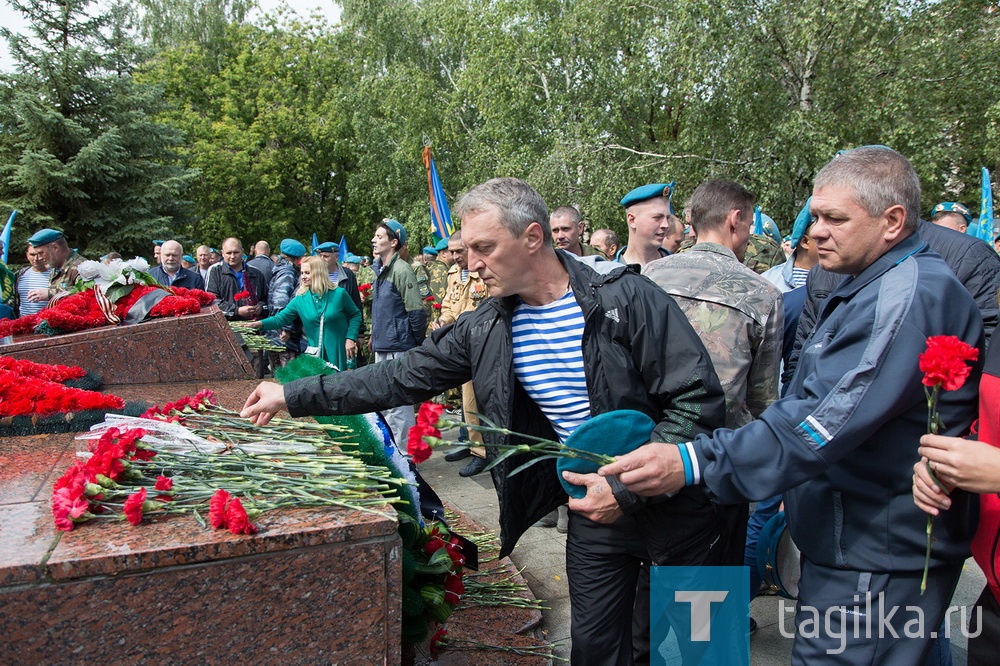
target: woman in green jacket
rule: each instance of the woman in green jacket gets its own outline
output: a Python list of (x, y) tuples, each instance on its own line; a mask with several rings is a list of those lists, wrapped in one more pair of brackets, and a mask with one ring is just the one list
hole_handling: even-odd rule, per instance
[(349, 362), (354, 360), (357, 348), (356, 341), (362, 317), (360, 312), (345, 290), (330, 283), (326, 264), (320, 257), (312, 256), (303, 260), (300, 269), (300, 287), (288, 305), (277, 314), (260, 321), (247, 322), (252, 329), (275, 330), (290, 325), (296, 318), (302, 323), (303, 331), (310, 347), (319, 349), (320, 358), (341, 370), (347, 369)]

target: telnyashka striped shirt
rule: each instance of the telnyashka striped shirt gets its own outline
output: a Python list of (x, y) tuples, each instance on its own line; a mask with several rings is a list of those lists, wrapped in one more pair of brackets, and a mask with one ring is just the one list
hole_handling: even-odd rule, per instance
[(565, 296), (553, 303), (541, 306), (532, 306), (522, 303), (515, 308), (512, 324), (513, 342), (513, 359), (515, 376), (551, 423), (562, 442), (581, 424), (591, 417), (582, 350), (582, 337), (585, 323), (582, 311), (572, 292), (568, 292)]
[(17, 285), (20, 300), (19, 311), (20, 316), (35, 314), (39, 312), (47, 306), (48, 302), (45, 300), (38, 302), (31, 302), (27, 300), (28, 296), (28, 292), (34, 289), (43, 289), (48, 290), (49, 286), (49, 278), (51, 270), (37, 272), (33, 269), (29, 268), (21, 276), (18, 280)]

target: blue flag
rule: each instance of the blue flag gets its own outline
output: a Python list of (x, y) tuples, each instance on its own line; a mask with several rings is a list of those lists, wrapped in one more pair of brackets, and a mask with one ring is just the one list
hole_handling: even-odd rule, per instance
[(348, 247), (345, 236), (343, 234), (339, 244), (338, 253), (338, 262), (342, 263), (346, 260), (348, 253), (349, 255)]
[(0, 239), (3, 243), (3, 251), (1, 259), (3, 263), (7, 263), (10, 244), (10, 238), (13, 224), (18, 212), (15, 208), (12, 212), (3, 230), (0, 234)]
[(993, 243), (994, 229), (994, 225), (993, 220), (994, 216), (992, 190), (989, 171), (984, 166), (982, 169), (982, 188), (978, 234), (979, 238), (989, 243)]
[(447, 239), (454, 231), (450, 211), (443, 188), (441, 184), (431, 152), (430, 146), (425, 146), (423, 152), (423, 160), (427, 171), (430, 202), (430, 216), (434, 235), (440, 239)]
[(764, 233), (763, 224), (762, 214), (760, 206), (755, 206), (754, 213), (754, 224), (753, 228), (752, 233), (756, 235), (761, 235)]
[(317, 234), (314, 232), (312, 236), (312, 242), (311, 251), (314, 255), (319, 244)]

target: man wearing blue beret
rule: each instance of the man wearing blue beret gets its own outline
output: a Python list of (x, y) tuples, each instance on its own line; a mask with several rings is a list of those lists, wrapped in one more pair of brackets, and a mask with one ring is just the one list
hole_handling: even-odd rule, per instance
[(650, 184), (633, 189), (619, 201), (625, 210), (628, 229), (628, 243), (617, 252), (615, 260), (621, 263), (643, 267), (651, 261), (670, 254), (662, 248), (662, 244), (669, 230), (671, 213), (669, 198), (672, 190), (668, 184)]
[[(365, 359), (364, 346), (367, 320), (370, 324), (370, 317), (365, 320), (362, 300), (359, 291), (359, 284), (356, 275), (352, 269), (346, 265), (347, 261), (340, 263), (339, 258), (339, 245), (332, 242), (324, 242), (316, 247), (315, 253), (324, 260), (327, 266), (329, 279), (335, 285), (344, 289), (355, 305), (363, 314), (363, 319), (358, 332), (356, 361), (357, 365), (364, 365)], [(345, 259), (353, 255), (348, 254)]]
[[(273, 270), (273, 274), (268, 286), (268, 311), (271, 316), (278, 315), (294, 297), (300, 281), (300, 264), (306, 253), (306, 247), (296, 239), (286, 238), (279, 243), (279, 259)], [(269, 351), (269, 362), (272, 370), (285, 365), (299, 354), (302, 335), (301, 322), (296, 319), (294, 323), (280, 330), (265, 331), (265, 335), (276, 344), (283, 346), (287, 349), (281, 352)]]
[(56, 293), (70, 289), (75, 285), (78, 278), (78, 266), (86, 259), (74, 250), (70, 248), (64, 234), (60, 231), (46, 228), (38, 231), (28, 239), (28, 244), (45, 252), (46, 262), (51, 270), (48, 289), (36, 289), (29, 292), (29, 302), (41, 302), (50, 300)]
[[(532, 437), (564, 440), (593, 417), (625, 409), (635, 410), (648, 424), (645, 439), (669, 440), (689, 432), (709, 433), (724, 422), (725, 400), (707, 351), (672, 298), (631, 267), (610, 265), (608, 272), (598, 272), (585, 261), (553, 247), (547, 207), (538, 193), (522, 180), (497, 177), (465, 193), (455, 206), (468, 254), (468, 268), (479, 273), (491, 297), (450, 325), (437, 330), (417, 348), (388, 362), (330, 376), (309, 378), (284, 385), (261, 383), (246, 402), (242, 415), (263, 424), (286, 405), (292, 414), (354, 414), (427, 400), (445, 390), (472, 381), (479, 412), (499, 427)], [(580, 487), (582, 511), (569, 514), (566, 560), (572, 610), (572, 661), (574, 665), (632, 663), (632, 622), (640, 564), (712, 565), (718, 555), (717, 509), (701, 487), (648, 503), (598, 475), (565, 473), (564, 478)], [(552, 460), (543, 460), (513, 476), (508, 473), (528, 460), (524, 455), (505, 458), (490, 471), (498, 494), (503, 557), (510, 553), (522, 533), (568, 498)], [(520, 437), (484, 432), (485, 445), (525, 442)], [(590, 440), (596, 448), (615, 442), (617, 438), (606, 432)]]
[(954, 202), (940, 202), (931, 209), (930, 220), (934, 224), (955, 230), (961, 233), (966, 233), (969, 225), (972, 221), (972, 216), (968, 208), (960, 203)]

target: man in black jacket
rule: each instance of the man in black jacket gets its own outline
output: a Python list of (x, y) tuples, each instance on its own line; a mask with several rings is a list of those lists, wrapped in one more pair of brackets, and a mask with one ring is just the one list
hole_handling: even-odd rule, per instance
[(160, 247), (160, 259), (161, 265), (150, 268), (150, 274), (159, 284), (169, 287), (178, 287), (188, 289), (199, 289), (203, 290), (205, 286), (204, 282), (199, 274), (184, 268), (181, 264), (181, 259), (184, 253), (182, 245), (177, 240), (167, 240)]
[[(557, 305), (566, 311), (568, 324), (552, 337), (552, 356), (568, 362), (575, 356), (586, 381), (575, 400), (583, 403), (589, 417), (620, 409), (639, 410), (657, 422), (650, 439), (667, 442), (685, 433), (707, 433), (724, 422), (724, 396), (709, 355), (675, 302), (654, 284), (623, 265), (601, 274), (567, 253), (553, 249), (546, 204), (523, 180), (494, 179), (466, 193), (456, 206), (468, 252), (469, 269), (479, 272), (492, 297), (450, 326), (439, 328), (423, 344), (392, 361), (330, 376), (307, 378), (284, 386), (262, 383), (249, 397), (241, 414), (263, 424), (285, 406), (293, 414), (352, 414), (422, 401), (471, 379), (480, 411), (500, 428), (549, 439), (566, 438), (568, 415), (529, 396), (538, 394), (537, 373), (514, 367), (523, 328), (512, 323)], [(566, 553), (572, 611), (573, 664), (630, 664), (632, 659), (631, 622), (640, 563), (684, 565), (715, 564), (719, 556), (718, 508), (699, 487), (647, 502), (596, 475), (573, 475), (568, 480), (588, 488), (580, 513), (571, 513)], [(551, 460), (541, 462), (512, 477), (506, 473), (526, 461), (515, 455), (491, 469), (500, 504), (501, 555), (509, 554), (520, 535), (537, 520), (567, 500)], [(520, 443), (519, 437), (485, 433), (485, 444)], [(581, 342), (554, 349), (572, 335)]]

